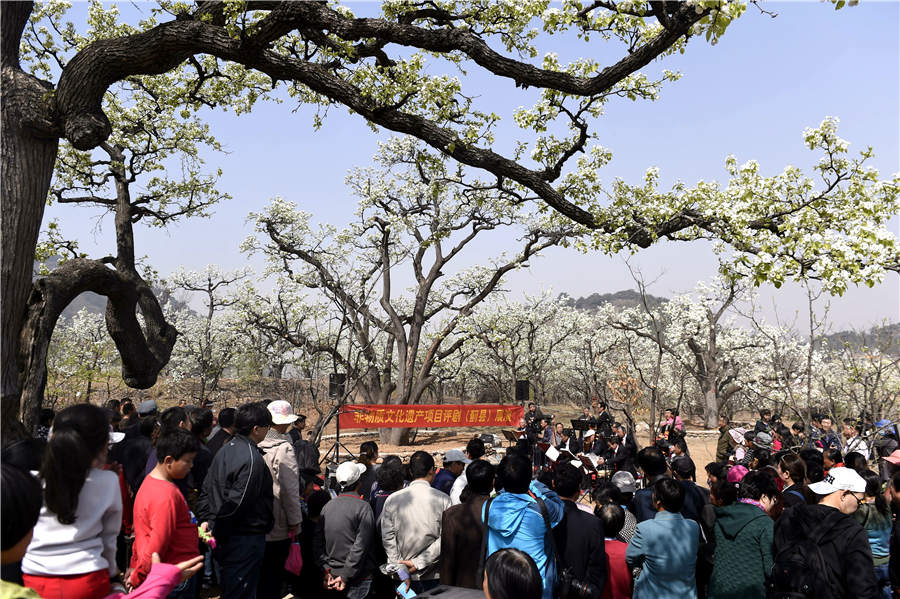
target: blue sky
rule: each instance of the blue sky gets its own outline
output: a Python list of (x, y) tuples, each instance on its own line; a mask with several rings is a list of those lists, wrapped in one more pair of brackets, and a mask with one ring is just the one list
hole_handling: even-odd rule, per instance
[[(682, 71), (683, 79), (665, 87), (658, 102), (613, 101), (594, 128), (615, 157), (601, 174), (606, 182), (618, 177), (636, 183), (649, 165), (660, 169), (663, 182), (725, 179), (724, 158), (733, 152), (740, 162), (755, 158), (769, 175), (790, 164), (806, 167), (816, 159), (802, 144), (801, 132), (830, 115), (841, 119), (840, 135), (852, 143), (851, 150), (873, 145), (877, 154), (874, 163), (886, 179), (900, 167), (900, 3), (867, 3), (835, 11), (830, 3), (766, 3), (766, 8), (779, 14), (774, 20), (750, 6), (715, 47), (698, 38), (690, 42), (685, 53), (648, 66), (650, 73), (665, 68)], [(388, 132), (373, 133), (359, 117), (333, 106), (322, 130), (313, 131), (310, 107), (259, 103), (251, 114), (237, 117), (230, 113), (210, 112), (207, 120), (229, 153), (209, 156), (211, 166), (225, 170), (219, 188), (231, 194), (234, 200), (216, 207), (213, 218), (188, 221), (164, 231), (141, 228), (136, 231), (137, 253), (149, 255), (151, 264), (164, 276), (180, 265), (198, 269), (211, 262), (233, 269), (249, 263), (237, 246), (251, 231), (246, 214), (262, 209), (275, 194), (296, 202), (322, 222), (346, 223), (356, 204), (344, 187), (344, 175), (353, 165), (368, 165), (379, 139), (387, 138)], [(531, 267), (508, 278), (506, 287), (514, 297), (549, 289), (575, 296), (616, 291), (633, 286), (622, 258), (559, 249), (531, 262)], [(681, 244), (665, 243), (639, 253), (632, 261), (650, 278), (662, 275), (650, 292), (666, 295), (691, 289), (697, 281), (715, 275), (715, 259), (706, 243)], [(831, 299), (830, 319), (835, 329), (868, 326), (884, 319), (900, 321), (900, 284), (895, 274), (873, 289), (851, 289), (844, 297)], [(98, 221), (99, 209), (55, 205), (46, 211), (45, 219), (58, 218), (65, 234), (78, 240), (90, 255), (105, 255), (113, 247), (111, 220)], [(471, 82), (480, 95), (479, 106), (495, 110), (505, 119), (498, 132), (498, 148), (505, 151), (512, 136), (511, 111), (535, 97), (470, 67)], [(805, 307), (805, 295), (798, 286), (788, 285), (779, 289), (761, 288), (762, 304), (770, 318), (776, 309), (784, 320)], [(557, 40), (540, 51), (556, 51), (563, 60), (587, 54), (604, 57), (602, 41)], [(514, 249), (513, 237), (498, 234), (482, 246), (496, 252)], [(147, 6), (137, 3), (120, 7), (127, 20)], [(373, 5), (348, 4), (358, 13), (372, 12)], [(77, 5), (71, 15), (76, 24), (85, 7)]]

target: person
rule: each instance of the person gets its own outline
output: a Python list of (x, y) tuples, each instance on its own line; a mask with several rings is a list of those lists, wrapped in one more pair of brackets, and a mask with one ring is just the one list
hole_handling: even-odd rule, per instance
[[(134, 588), (139, 587), (145, 580), (152, 566), (152, 555), (156, 552), (166, 563), (177, 563), (192, 559), (199, 555), (197, 525), (192, 519), (187, 502), (174, 482), (189, 476), (201, 442), (192, 434), (182, 429), (175, 429), (159, 437), (156, 447), (158, 466), (146, 477), (134, 500), (134, 542), (129, 569), (128, 583)], [(172, 591), (172, 599), (192, 599), (197, 596), (197, 578), (192, 577)]]
[(632, 503), (632, 510), (638, 522), (654, 518), (656, 512), (652, 498), (652, 485), (657, 481), (666, 477), (668, 467), (665, 458), (658, 448), (652, 446), (642, 449), (637, 455), (637, 463), (644, 476), (645, 486), (635, 493)]
[(300, 492), (300, 473), (294, 450), (287, 432), (296, 418), (290, 403), (283, 400), (268, 402), (267, 409), (271, 416), (272, 424), (265, 437), (258, 445), (263, 454), (263, 459), (271, 475), (273, 500), (272, 505), (274, 524), (265, 537), (265, 546), (257, 592), (260, 599), (281, 599), (285, 564), (293, 537), (298, 534), (302, 519)]
[(729, 422), (729, 418), (725, 415), (720, 415), (718, 421), (719, 436), (717, 441), (716, 452), (716, 462), (726, 463), (731, 450), (730, 445)]
[(617, 435), (612, 435), (608, 441), (608, 457), (602, 459), (604, 464), (613, 470), (614, 473), (623, 472), (634, 473), (634, 456), (631, 451), (630, 447), (623, 444)]
[(669, 442), (673, 442), (678, 436), (683, 436), (685, 431), (683, 422), (678, 414), (678, 410), (675, 408), (669, 408), (665, 410), (664, 420), (660, 425), (660, 431)]
[(55, 416), (55, 410), (48, 408), (42, 408), (39, 415), (39, 423), (35, 435), (38, 438), (47, 441), (52, 427)]
[(379, 457), (379, 452), (378, 445), (373, 441), (366, 441), (361, 444), (357, 461), (366, 467), (365, 471), (361, 478), (360, 483), (361, 494), (367, 500), (371, 498), (371, 494), (376, 481), (375, 478), (376, 468), (375, 464)]
[(529, 403), (528, 406), (527, 411), (524, 417), (526, 427), (533, 427), (535, 422), (539, 421), (540, 417), (539, 413), (536, 411), (536, 407), (534, 403)]
[(684, 517), (695, 521), (701, 523), (701, 514), (705, 505), (709, 502), (708, 492), (694, 482), (696, 475), (696, 468), (691, 458), (685, 456), (674, 459), (672, 465), (672, 472), (675, 479), (685, 488), (685, 498), (683, 506), (680, 512)]
[(559, 525), (552, 529), (561, 564), (568, 568), (576, 580), (583, 585), (580, 596), (599, 599), (606, 585), (607, 575), (607, 568), (602, 521), (592, 513), (585, 512), (577, 507), (583, 476), (582, 470), (568, 463), (562, 463), (554, 472), (554, 489), (563, 502), (564, 508), (564, 517)]
[(758, 471), (748, 472), (741, 482), (738, 491), (738, 500), (730, 505), (715, 508), (716, 517), (714, 526), (715, 544), (715, 557), (707, 593), (707, 599), (766, 599), (765, 579), (773, 564), (772, 548), (774, 525), (769, 514), (778, 502), (779, 494), (776, 483), (768, 474)]
[(417, 451), (410, 458), (409, 469), (412, 480), (407, 488), (395, 492), (386, 499), (381, 516), (381, 532), (388, 563), (406, 566), (412, 580), (412, 588), (417, 594), (438, 586), (439, 569), (442, 514), (450, 504), (450, 496), (430, 487), (435, 475), (434, 459), (428, 452)]
[(483, 533), (481, 518), (482, 507), (489, 497), (494, 485), (495, 469), (493, 465), (481, 458), (471, 462), (466, 468), (467, 485), (464, 502), (447, 508), (442, 514), (441, 543), (440, 584), (445, 585), (477, 589), (481, 587), (482, 581), (478, 579)]
[[(900, 518), (894, 520), (891, 536), (890, 547), (889, 572), (890, 585), (895, 597), (900, 595)], [(892, 505), (895, 510), (900, 510), (900, 471), (896, 471), (892, 476), (889, 482), (887, 491)]]
[(436, 473), (431, 486), (449, 496), (452, 486), (457, 478), (463, 473), (465, 468), (470, 462), (462, 451), (455, 449), (451, 449), (446, 452), (443, 460), (443, 466)]
[[(318, 449), (312, 441), (302, 438), (302, 433), (306, 426), (307, 417), (302, 414), (298, 414), (298, 420), (294, 422), (294, 425), (289, 434), (290, 434), (300, 468), (318, 472), (322, 472), (319, 466), (320, 454)], [(308, 434), (313, 435), (312, 431)]]
[(299, 537), (303, 566), (299, 575), (291, 578), (291, 592), (296, 598), (309, 599), (318, 599), (322, 597), (333, 597), (337, 592), (333, 590), (327, 590), (322, 587), (327, 579), (325, 571), (318, 563), (319, 555), (316, 548), (317, 538), (319, 534), (318, 525), (322, 509), (332, 500), (331, 493), (325, 489), (319, 489), (310, 493), (305, 502), (306, 507)]
[(123, 418), (120, 424), (120, 430), (123, 431), (137, 423), (139, 419), (134, 403), (129, 399), (124, 399), (121, 404), (121, 413)]
[(634, 536), (626, 549), (626, 563), (633, 567), (639, 566), (643, 569), (635, 582), (634, 595), (635, 599), (695, 599), (697, 595), (695, 574), (700, 532), (698, 523), (681, 517), (680, 512), (683, 506), (685, 494), (684, 487), (671, 478), (662, 478), (651, 485), (652, 502), (657, 514), (653, 519), (639, 522)]
[[(39, 520), (42, 502), (42, 491), (39, 481), (26, 471), (4, 462), (0, 468), (0, 502), (3, 506), (0, 528), (0, 562), (4, 566), (21, 561), (32, 538), (34, 528)], [(175, 565), (161, 563), (157, 553), (152, 556), (153, 565), (145, 582), (138, 590), (129, 594), (115, 593), (108, 595), (105, 599), (164, 599), (179, 582), (184, 582), (202, 567), (202, 558), (198, 557)], [(34, 589), (24, 587), (15, 582), (4, 579), (0, 582), (0, 594), (5, 599), (42, 599)]]
[(807, 445), (807, 440), (806, 427), (802, 421), (796, 421), (791, 426), (791, 433), (795, 448), (796, 447), (803, 447)]
[(626, 562), (625, 556), (628, 543), (616, 538), (625, 523), (625, 511), (621, 506), (613, 504), (606, 504), (599, 508), (598, 515), (603, 525), (604, 537), (604, 549), (607, 562), (607, 581), (600, 599), (630, 599), (632, 595), (632, 589), (633, 583), (631, 571)]
[(861, 435), (862, 428), (859, 422), (851, 418), (844, 418), (843, 423), (842, 434), (845, 439), (844, 446), (845, 453), (856, 452), (860, 454), (868, 461), (870, 454), (868, 445)]
[[(397, 455), (390, 455), (383, 458), (382, 464), (376, 471), (376, 482), (369, 502), (372, 507), (375, 523), (375, 538), (379, 541), (374, 544), (374, 557), (378, 565), (387, 562), (387, 557), (381, 538), (381, 515), (385, 502), (390, 495), (404, 487), (407, 467)], [(396, 584), (392, 576), (384, 574), (379, 569), (375, 570), (372, 585), (375, 597), (394, 597)]]
[(807, 491), (805, 487), (806, 481), (806, 465), (802, 458), (796, 454), (788, 452), (781, 456), (777, 465), (779, 476), (783, 482), (784, 486), (782, 490), (782, 499), (785, 509), (801, 504), (807, 503)]
[(560, 442), (557, 447), (560, 451), (564, 450), (576, 455), (582, 451), (582, 444), (577, 439), (572, 436), (572, 431), (563, 427), (562, 423), (558, 423), (557, 429), (560, 433)]
[[(158, 436), (176, 429), (190, 430), (187, 410), (183, 407), (179, 406), (175, 406), (167, 409), (159, 416), (159, 429)], [(150, 451), (147, 456), (141, 481), (155, 468), (158, 462), (155, 451)], [(177, 483), (182, 492), (187, 497), (189, 493), (188, 481), (184, 480), (178, 480)]]
[(769, 433), (771, 429), (771, 411), (767, 408), (759, 410), (759, 419), (756, 424), (754, 428), (754, 432), (758, 433), (762, 432)]
[(856, 471), (862, 475), (866, 471), (868, 470), (868, 466), (867, 459), (860, 453), (856, 451), (851, 451), (845, 455), (843, 459), (844, 463), (843, 465)]
[(564, 508), (562, 501), (555, 492), (550, 490), (542, 483), (531, 478), (532, 470), (529, 459), (517, 453), (505, 455), (498, 468), (497, 484), (503, 489), (482, 512), (482, 520), (487, 522), (488, 537), (487, 548), (489, 554), (504, 548), (515, 548), (523, 550), (534, 559), (543, 582), (543, 599), (551, 599), (556, 578), (556, 567), (552, 554), (547, 550), (551, 545), (547, 537), (550, 533), (538, 498), (542, 501), (550, 528), (556, 527), (563, 518)]
[(109, 421), (105, 409), (89, 404), (77, 404), (63, 410), (57, 415), (40, 470), (40, 478), (44, 485), (43, 507), (22, 563), (24, 584), (44, 597), (64, 596), (68, 599), (96, 599), (110, 593), (110, 581), (120, 576), (116, 561), (117, 538), (122, 519), (122, 501), (118, 477), (115, 472), (103, 470), (110, 440)]
[(826, 474), (831, 468), (840, 467), (844, 467), (843, 457), (839, 449), (832, 447), (828, 447), (822, 451), (823, 466)]
[(596, 486), (592, 492), (592, 499), (595, 505), (594, 514), (600, 517), (600, 510), (605, 504), (619, 505), (624, 511), (624, 522), (616, 538), (627, 544), (632, 538), (637, 525), (637, 520), (628, 507), (631, 503), (636, 486), (634, 477), (628, 472), (615, 473), (610, 482), (602, 482)]
[[(772, 593), (790, 593), (822, 599), (849, 597), (860, 599), (876, 599), (879, 595), (871, 552), (865, 531), (851, 516), (858, 508), (864, 498), (866, 483), (860, 475), (849, 468), (835, 467), (830, 470), (823, 480), (809, 485), (809, 489), (818, 496), (818, 504), (797, 506), (785, 511), (775, 524), (773, 549), (774, 565), (769, 586)], [(818, 548), (818, 555), (803, 555), (810, 544)]]
[(599, 433), (601, 437), (608, 438), (613, 434), (612, 428), (613, 424), (613, 419), (608, 410), (608, 406), (606, 402), (599, 402), (597, 408), (598, 412), (597, 413), (595, 430)]
[(235, 432), (234, 426), (235, 408), (226, 407), (220, 411), (217, 418), (219, 429), (207, 443), (207, 447), (214, 456), (221, 448), (225, 444), (234, 436)]
[(158, 434), (159, 428), (158, 420), (154, 414), (150, 414), (138, 418), (135, 424), (123, 430), (125, 436), (123, 440), (113, 446), (109, 453), (110, 460), (120, 464), (132, 495), (136, 494), (144, 477), (144, 470), (149, 456), (154, 455), (153, 441)]
[(839, 451), (843, 449), (839, 436), (833, 429), (833, 423), (831, 417), (827, 416), (822, 416), (820, 421), (821, 425), (821, 441), (823, 448), (837, 448)]
[(531, 556), (524, 552), (513, 548), (506, 548), (497, 551), (487, 558), (485, 565), (485, 572), (482, 587), (486, 599), (540, 599), (542, 591), (542, 582), (538, 568)]
[(561, 435), (561, 431), (557, 431), (553, 425), (550, 422), (548, 418), (545, 417), (541, 419), (541, 423), (543, 430), (542, 442), (547, 443), (554, 447), (558, 445)]
[[(470, 462), (476, 460), (481, 459), (485, 454), (485, 446), (483, 440), (476, 436), (469, 440), (466, 446), (465, 452), (465, 456)], [(462, 492), (467, 484), (467, 468), (454, 481), (450, 491), (451, 505), (457, 505), (462, 502), (461, 497)]]
[(272, 424), (272, 416), (263, 403), (249, 403), (239, 407), (235, 414), (235, 435), (216, 454), (206, 477), (198, 504), (198, 520), (206, 523), (218, 543), (213, 555), (219, 564), (221, 572), (221, 599), (255, 599), (262, 561), (266, 545), (266, 536), (274, 527), (274, 501), (272, 476), (257, 445), (264, 440)]
[(879, 476), (874, 472), (866, 470), (860, 474), (866, 482), (865, 498), (857, 511), (852, 516), (863, 528), (866, 532), (874, 563), (876, 580), (882, 596), (887, 599), (891, 598), (889, 570), (890, 550), (890, 543), (892, 524), (891, 511), (883, 492)]
[(211, 409), (204, 407), (196, 407), (189, 410), (188, 417), (191, 434), (198, 440), (197, 452), (189, 476), (189, 485), (190, 491), (188, 499), (190, 507), (196, 508), (196, 501), (202, 488), (205, 477), (213, 458), (213, 454), (207, 446), (205, 440), (209, 435), (213, 425), (213, 413)]
[[(583, 409), (583, 413), (578, 418), (579, 421), (584, 421), (586, 422), (592, 419), (590, 407), (586, 405)], [(584, 432), (589, 429), (579, 430), (578, 440), (583, 443), (584, 439)]]
[(341, 492), (322, 508), (315, 539), (317, 562), (325, 571), (324, 583), (326, 588), (342, 591), (347, 599), (363, 599), (369, 594), (375, 564), (373, 548), (374, 540), (374, 516), (370, 505), (363, 499), (361, 482), (367, 466), (363, 463), (348, 461), (338, 466), (335, 476)]
[(632, 458), (636, 456), (638, 452), (638, 447), (633, 435), (629, 435), (626, 426), (621, 423), (616, 423), (614, 426), (614, 431), (619, 440), (619, 444), (623, 447), (627, 448)]

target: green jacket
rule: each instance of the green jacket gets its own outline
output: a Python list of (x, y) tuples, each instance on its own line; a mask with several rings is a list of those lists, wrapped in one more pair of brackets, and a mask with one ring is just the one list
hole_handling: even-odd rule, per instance
[(765, 599), (765, 580), (773, 565), (773, 538), (774, 524), (772, 519), (757, 506), (743, 503), (736, 503), (726, 507), (715, 507), (716, 519), (714, 528), (716, 541), (715, 560), (707, 595), (707, 599)]
[(730, 438), (728, 426), (723, 429), (720, 429), (720, 434), (717, 442), (716, 455), (716, 462), (725, 462), (731, 452), (731, 449), (729, 441)]

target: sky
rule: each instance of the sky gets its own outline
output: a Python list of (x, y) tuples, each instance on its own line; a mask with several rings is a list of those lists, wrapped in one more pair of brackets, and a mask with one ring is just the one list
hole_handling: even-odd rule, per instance
[[(770, 3), (764, 5), (778, 17), (763, 14), (751, 4), (715, 47), (698, 38), (689, 42), (686, 52), (649, 65), (649, 74), (665, 68), (682, 72), (682, 80), (666, 85), (658, 102), (616, 100), (593, 126), (614, 158), (601, 174), (606, 183), (617, 177), (637, 184), (648, 167), (658, 166), (664, 185), (674, 181), (725, 180), (724, 158), (733, 153), (740, 162), (756, 158), (766, 175), (774, 175), (790, 164), (808, 168), (817, 157), (803, 146), (801, 133), (831, 115), (840, 118), (839, 135), (851, 142), (851, 151), (872, 145), (877, 155), (872, 163), (886, 179), (900, 169), (900, 2), (872, 2), (835, 11), (831, 4), (814, 2)], [(224, 169), (219, 188), (234, 199), (216, 206), (211, 219), (191, 219), (164, 230), (136, 228), (136, 251), (164, 276), (180, 267), (198, 270), (211, 263), (232, 270), (249, 264), (261, 270), (262, 260), (241, 254), (237, 246), (252, 230), (247, 214), (261, 209), (278, 194), (312, 213), (317, 221), (343, 225), (352, 217), (356, 204), (343, 182), (349, 168), (370, 165), (378, 142), (391, 135), (385, 131), (373, 132), (360, 117), (333, 106), (321, 130), (312, 127), (312, 108), (287, 103), (259, 103), (248, 116), (209, 110), (205, 116), (227, 153), (206, 155), (210, 166)], [(634, 286), (623, 257), (560, 248), (549, 251), (506, 279), (505, 287), (513, 299), (547, 290), (574, 296), (613, 292)], [(716, 261), (709, 244), (664, 242), (634, 255), (629, 261), (655, 282), (649, 292), (670, 297), (716, 275)], [(830, 329), (867, 328), (882, 321), (900, 321), (900, 277), (890, 272), (885, 282), (872, 288), (851, 288), (842, 298), (828, 298)], [(114, 247), (111, 217), (98, 209), (57, 204), (46, 209), (45, 220), (58, 219), (64, 233), (91, 256), (107, 255)], [(465, 88), (477, 90), (479, 105), (497, 111), (504, 120), (498, 129), (497, 151), (507, 151), (516, 129), (510, 125), (512, 110), (531, 103), (535, 96), (471, 67)], [(779, 289), (767, 285), (760, 288), (760, 305), (767, 320), (804, 318), (807, 297), (801, 286), (788, 284)], [(543, 39), (540, 50), (558, 52), (562, 61), (589, 53), (606, 58), (601, 40)], [(483, 241), (470, 263), (485, 251), (494, 254), (516, 248), (513, 234), (499, 234)], [(123, 17), (131, 22), (149, 6), (135, 2), (121, 7)], [(372, 4), (347, 3), (359, 15), (371, 14), (378, 6)], [(76, 24), (84, 21), (85, 6), (76, 4), (70, 16)], [(893, 231), (900, 236), (900, 218), (892, 219)]]

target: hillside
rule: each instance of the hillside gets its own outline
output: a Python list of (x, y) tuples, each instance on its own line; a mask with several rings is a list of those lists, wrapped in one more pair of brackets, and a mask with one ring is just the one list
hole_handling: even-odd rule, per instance
[[(635, 290), (622, 290), (614, 293), (609, 293), (603, 294), (595, 293), (585, 297), (574, 298), (564, 293), (560, 294), (560, 299), (564, 301), (565, 305), (574, 307), (579, 310), (592, 311), (597, 309), (604, 304), (611, 304), (620, 308), (630, 308), (641, 304), (641, 298), (639, 292)], [(652, 295), (648, 294), (647, 299), (651, 308), (659, 305), (667, 301), (667, 298)]]

